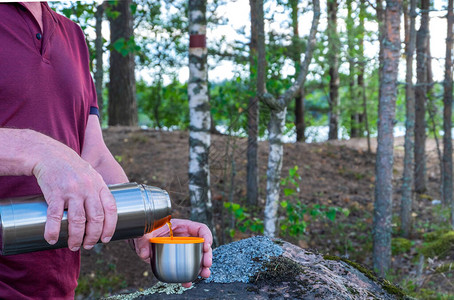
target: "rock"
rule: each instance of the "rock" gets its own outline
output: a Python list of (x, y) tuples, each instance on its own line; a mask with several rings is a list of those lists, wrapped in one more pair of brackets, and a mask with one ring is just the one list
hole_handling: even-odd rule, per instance
[[(160, 283), (158, 287), (134, 294), (133, 298), (123, 295), (127, 299), (190, 299), (267, 299), (271, 298), (310, 299), (410, 299), (397, 287), (385, 280), (379, 279), (370, 271), (356, 263), (334, 256), (324, 256), (280, 240), (274, 240), (264, 237), (254, 237), (225, 245), (221, 246), (213, 251), (213, 260), (212, 275), (209, 279), (196, 282), (190, 289), (179, 288), (172, 285), (167, 288), (165, 284)], [(115, 300), (122, 297), (115, 296)], [(167, 294), (166, 290), (172, 291)], [(163, 296), (164, 291), (167, 295)]]

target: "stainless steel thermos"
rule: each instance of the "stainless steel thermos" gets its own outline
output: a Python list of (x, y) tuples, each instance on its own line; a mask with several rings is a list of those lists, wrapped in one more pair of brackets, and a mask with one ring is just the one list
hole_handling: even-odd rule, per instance
[[(68, 229), (67, 214), (65, 210), (62, 220), (59, 239), (57, 243), (53, 245), (48, 244), (44, 238), (44, 232), (47, 213), (47, 203), (42, 195), (0, 199), (0, 255), (9, 255), (67, 247)], [(118, 217), (117, 225), (112, 240), (128, 239), (142, 236), (166, 224), (170, 219), (171, 202), (167, 192), (159, 188), (135, 183), (128, 183), (108, 186), (116, 201)]]

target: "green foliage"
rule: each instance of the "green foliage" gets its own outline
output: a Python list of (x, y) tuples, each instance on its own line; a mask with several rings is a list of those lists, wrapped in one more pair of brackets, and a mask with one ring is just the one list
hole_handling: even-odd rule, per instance
[(445, 257), (454, 249), (454, 231), (449, 231), (449, 232), (442, 234), (437, 238), (431, 237), (430, 242), (425, 242), (419, 251), (427, 257), (434, 257), (436, 256), (440, 258)]
[(289, 169), (289, 175), (281, 180), (281, 185), (283, 186), (284, 196), (285, 200), (280, 201), (280, 205), (284, 212), (285, 217), (280, 222), (280, 227), (281, 231), (288, 235), (295, 237), (301, 237), (305, 232), (307, 227), (311, 221), (318, 220), (328, 220), (332, 222), (335, 221), (337, 213), (342, 213), (347, 217), (349, 214), (349, 210), (345, 208), (342, 208), (317, 204), (311, 205), (307, 205), (298, 200), (296, 201), (290, 201), (290, 198), (300, 191), (299, 184), (301, 177), (298, 173), (298, 166)]
[(116, 274), (115, 269), (112, 269), (109, 265), (110, 271), (106, 272), (97, 271), (96, 274), (83, 275), (79, 278), (77, 287), (75, 292), (76, 298), (78, 294), (86, 297), (90, 295), (90, 298), (98, 298), (108, 296), (114, 291), (127, 287), (126, 280), (120, 275)]
[(243, 233), (247, 231), (258, 234), (263, 234), (264, 228), (263, 220), (256, 217), (252, 217), (251, 213), (247, 212), (247, 208), (243, 207), (239, 204), (236, 203), (224, 202), (224, 207), (232, 214), (235, 219), (235, 227), (230, 230), (230, 236), (232, 237), (235, 235), (235, 228), (240, 230)]
[(182, 84), (175, 79), (164, 87), (158, 77), (158, 81), (153, 83), (152, 85), (148, 85), (143, 81), (139, 81), (137, 84), (137, 96), (139, 115), (145, 116), (147, 120), (140, 122), (154, 128), (175, 128), (184, 129), (189, 126), (189, 111), (187, 91), (187, 84)]
[(126, 41), (124, 38), (120, 38), (115, 41), (111, 43), (110, 48), (113, 49), (118, 52), (124, 57), (128, 55), (130, 53), (134, 53), (140, 51), (141, 48), (136, 43), (133, 36), (131, 36), (129, 40)]
[(395, 238), (393, 238), (391, 242), (391, 247), (392, 255), (398, 255), (404, 253), (409, 252), (412, 246), (412, 242), (409, 240), (405, 238), (399, 237)]

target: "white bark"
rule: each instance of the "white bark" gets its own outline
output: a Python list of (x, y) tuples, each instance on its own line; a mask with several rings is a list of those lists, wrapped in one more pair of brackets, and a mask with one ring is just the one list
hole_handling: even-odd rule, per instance
[(282, 134), (285, 123), (285, 118), (287, 109), (286, 107), (280, 111), (271, 111), (271, 118), (269, 124), (269, 154), (267, 172), (267, 193), (265, 211), (264, 230), (264, 234), (270, 237), (274, 237), (276, 233), (276, 229), (277, 213), (279, 205), (280, 181), (280, 176), (282, 167), (283, 153), (283, 147)]

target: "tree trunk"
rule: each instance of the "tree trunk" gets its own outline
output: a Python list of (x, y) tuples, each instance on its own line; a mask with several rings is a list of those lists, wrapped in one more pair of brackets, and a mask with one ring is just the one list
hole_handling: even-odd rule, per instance
[(352, 13), (353, 13), (352, 0), (346, 0), (347, 10), (347, 16), (346, 20), (347, 34), (347, 40), (348, 48), (347, 53), (349, 68), (349, 91), (350, 130), (350, 138), (360, 137), (360, 128), (359, 115), (357, 111), (358, 103), (355, 93), (355, 43), (356, 33), (355, 26)]
[(269, 133), (269, 152), (267, 174), (267, 200), (264, 215), (265, 213), (265, 220), (264, 225), (265, 229), (264, 234), (267, 236), (274, 237), (276, 233), (276, 221), (279, 204), (280, 184), (280, 179), (283, 160), (283, 151), (282, 130), (285, 125), (286, 107), (281, 111), (272, 110), (268, 127)]
[[(114, 125), (137, 126), (138, 122), (138, 118), (136, 98), (135, 73), (135, 57), (133, 49), (128, 49), (127, 53), (122, 53), (112, 48), (110, 55), (110, 71), (109, 94), (109, 104), (108, 108), (109, 116), (108, 125)], [(130, 7), (132, 3), (132, 0), (117, 1), (116, 4), (112, 6), (112, 10), (119, 12), (119, 16), (110, 20), (110, 29), (111, 41), (114, 45), (118, 40), (123, 41), (124, 45), (133, 40), (133, 18)]]
[(427, 45), (429, 25), (429, 17), (428, 10), (430, 6), (430, 0), (421, 0), (421, 24), (417, 34), (416, 42), (417, 64), (417, 82), (415, 90), (415, 155), (415, 192), (420, 193), (424, 193), (426, 190), (426, 156), (425, 158), (426, 127), (425, 112), (426, 114), (425, 104), (427, 96)]
[(378, 128), (376, 166), (375, 198), (374, 213), (373, 238), (373, 256), (374, 268), (380, 276), (384, 276), (389, 268), (391, 260), (392, 202), (393, 151), (393, 127), (395, 119), (395, 105), (397, 94), (397, 82), (398, 68), (400, 53), (400, 22), (401, 0), (387, 0), (385, 15), (385, 31), (383, 35), (384, 40), (382, 44), (384, 58), (382, 72), (382, 82), (380, 82), (379, 117)]
[(366, 86), (364, 78), (365, 71), (366, 59), (364, 55), (364, 45), (365, 27), (366, 5), (365, 0), (361, 0), (360, 3), (359, 26), (360, 33), (359, 34), (359, 43), (358, 56), (360, 60), (358, 74), (358, 85), (360, 88), (360, 94), (359, 98), (362, 99), (362, 103), (363, 109), (360, 119), (361, 123), (364, 123), (363, 127), (366, 133), (368, 149), (368, 152), (371, 153), (370, 133), (368, 120), (367, 99), (366, 90)]
[(97, 97), (97, 101), (99, 110), (100, 123), (102, 124), (103, 112), (103, 79), (104, 75), (103, 64), (103, 52), (104, 52), (103, 48), (102, 25), (103, 18), (104, 12), (104, 2), (102, 2), (97, 8), (95, 15), (96, 22), (95, 29), (96, 34), (95, 47), (96, 69), (94, 73), (94, 79)]
[(304, 114), (305, 108), (304, 104), (305, 94), (305, 89), (303, 86), (295, 99), (295, 117), (296, 137), (296, 141), (299, 142), (304, 142), (305, 140), (305, 118)]
[[(291, 10), (292, 28), (293, 32), (292, 41), (291, 57), (294, 63), (295, 71), (295, 76), (299, 73), (300, 69), (301, 53), (301, 46), (299, 34), (299, 27), (298, 16), (299, 12), (298, 7), (298, 0), (290, 0), (289, 2)], [(304, 141), (304, 133), (305, 129), (304, 118), (304, 87), (302, 87), (295, 98), (295, 108), (294, 112), (295, 118), (294, 122), (296, 131), (296, 141)]]
[(451, 206), (452, 210), (451, 226), (454, 226), (454, 215), (453, 196), (453, 184), (452, 182), (453, 178), (452, 171), (453, 173), (452, 158), (452, 137), (451, 133), (452, 123), (452, 112), (453, 90), (452, 61), (453, 28), (454, 17), (453, 10), (453, 0), (448, 0), (447, 30), (446, 47), (445, 72), (444, 87), (444, 96), (443, 101), (444, 105), (443, 110), (443, 128), (444, 132), (443, 139), (443, 169), (444, 173), (443, 180), (443, 188), (444, 204), (447, 206)]
[[(265, 227), (265, 235), (274, 237), (276, 233), (277, 210), (278, 210), (280, 186), (280, 179), (283, 156), (282, 135), (286, 112), (289, 103), (295, 97), (304, 85), (308, 71), (316, 41), (316, 34), (320, 17), (320, 11), (319, 0), (314, 0), (314, 17), (313, 17), (304, 59), (300, 66), (300, 71), (293, 85), (282, 95), (278, 99), (266, 92), (266, 88), (264, 84), (259, 87), (258, 94), (259, 98), (270, 108), (271, 114), (268, 128), (269, 132), (269, 154), (267, 172), (267, 192), (264, 223)], [(263, 10), (263, 0), (258, 0), (257, 10), (258, 30), (258, 78), (262, 78), (264, 83), (266, 68)]]
[(408, 2), (406, 1), (404, 10), (405, 30), (406, 74), (406, 121), (405, 144), (404, 166), (402, 186), (401, 211), (401, 230), (402, 236), (408, 238), (411, 232), (411, 216), (413, 197), (413, 190), (412, 192), (414, 177), (414, 138), (415, 116), (415, 96), (413, 84), (413, 64), (416, 39), (415, 19), (416, 17), (416, 0), (410, 0), (410, 7), (408, 11)]
[[(256, 94), (249, 99), (248, 114), (248, 133), (247, 156), (247, 201), (250, 206), (257, 206), (258, 202), (259, 192), (258, 163), (258, 134), (259, 112), (259, 100)], [(251, 31), (250, 54), (250, 78), (253, 83), (256, 78), (256, 88), (259, 89), (259, 84), (257, 74), (257, 18), (256, 14), (257, 10), (256, 6), (257, 4), (257, 0), (250, 0), (251, 14)]]
[(329, 73), (330, 78), (329, 107), (329, 128), (328, 139), (333, 140), (338, 139), (339, 119), (339, 105), (340, 101), (339, 96), (339, 84), (340, 84), (338, 71), (339, 65), (339, 41), (337, 31), (337, 15), (338, 5), (337, 0), (328, 0), (327, 10), (328, 12), (328, 51)]
[(208, 90), (207, 53), (206, 40), (206, 1), (200, 0), (191, 0), (189, 3), (189, 34), (190, 38), (189, 51), (189, 71), (188, 90), (190, 117), (189, 136), (189, 190), (191, 206), (191, 219), (200, 222), (207, 224), (215, 237), (215, 230), (213, 219), (210, 185), (209, 154), (209, 150), (211, 142), (210, 133), (210, 112)]

